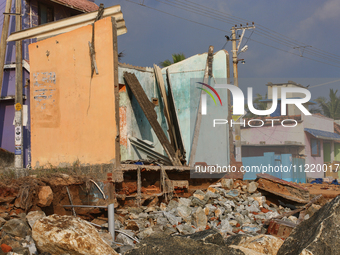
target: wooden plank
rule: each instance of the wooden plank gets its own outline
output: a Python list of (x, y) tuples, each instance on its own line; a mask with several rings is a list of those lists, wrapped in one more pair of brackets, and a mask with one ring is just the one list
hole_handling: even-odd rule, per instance
[(169, 111), (172, 122), (172, 124), (174, 131), (174, 137), (176, 142), (176, 146), (175, 150), (177, 151), (178, 155), (179, 158), (184, 165), (186, 164), (186, 152), (184, 146), (184, 144), (181, 131), (178, 117), (174, 98), (172, 90), (172, 87), (170, 78), (169, 69), (166, 69), (166, 74), (168, 89), (168, 93)]
[(124, 72), (123, 76), (127, 84), (136, 98), (145, 115), (154, 131), (157, 137), (162, 145), (172, 164), (181, 166), (182, 165), (175, 152), (173, 148), (169, 142), (160, 125), (157, 120), (157, 115), (154, 109), (154, 104), (150, 102), (148, 98), (136, 77), (133, 73)]
[[(97, 11), (88, 13), (75, 16), (57, 21), (41, 25), (31, 28), (23, 30), (13, 33), (8, 37), (7, 42), (11, 41), (22, 40), (32, 38), (40, 38), (47, 37), (71, 31), (77, 28), (91, 24), (95, 21), (98, 12)], [(108, 17), (110, 16), (115, 17), (117, 23), (123, 21), (123, 16), (120, 5), (116, 5), (105, 9), (102, 18)], [(123, 34), (127, 32), (124, 21), (124, 23), (120, 23), (121, 28), (118, 29), (117, 33), (118, 35)]]
[(114, 17), (111, 18), (112, 23), (113, 33), (113, 45), (114, 67), (113, 73), (114, 77), (114, 86), (115, 108), (115, 116), (116, 128), (115, 149), (115, 168), (117, 169), (120, 165), (121, 158), (120, 149), (120, 127), (119, 106), (119, 91), (118, 70), (118, 52), (117, 31), (117, 25), (116, 21)]
[[(5, 15), (4, 13), (3, 17), (4, 16), (2, 32), (0, 46), (0, 96), (1, 98), (2, 87), (4, 71), (4, 67), (6, 52), (7, 40), (9, 28), (10, 15)], [(8, 13), (10, 12), (12, 3), (12, 0), (7, 0), (6, 3), (5, 12)]]
[(258, 189), (263, 190), (275, 195), (286, 199), (289, 200), (300, 203), (308, 203), (310, 195), (308, 190), (305, 188), (293, 183), (285, 181), (276, 177), (272, 176), (268, 174), (257, 174), (258, 179), (257, 184), (258, 182)]
[[(50, 37), (60, 34), (72, 31), (83, 26), (93, 24), (93, 22), (87, 22), (87, 24), (81, 24), (68, 27), (62, 29), (61, 31), (57, 30), (48, 32), (41, 35), (36, 36), (36, 38), (38, 41), (43, 40)], [(117, 36), (121, 35), (126, 33), (127, 31), (124, 20), (121, 20), (115, 23), (117, 23)], [(112, 15), (111, 17), (114, 17), (119, 18), (120, 14), (116, 15)]]
[[(201, 100), (201, 96), (200, 95), (199, 106), (196, 120), (195, 127), (193, 137), (193, 141), (192, 143), (190, 157), (189, 162), (189, 166), (192, 167), (194, 166), (194, 162), (196, 154), (197, 147), (198, 141), (199, 133), (201, 122), (202, 115), (201, 110), (202, 104)], [(212, 68), (213, 54), (214, 47), (213, 46), (209, 46), (208, 54), (207, 59), (204, 77), (203, 82), (207, 84), (209, 73), (209, 69), (211, 73)], [(206, 92), (202, 91), (201, 90), (201, 94)]]
[(168, 132), (170, 139), (171, 144), (174, 148), (176, 152), (176, 148), (177, 149), (174, 131), (173, 129), (173, 125), (169, 110), (169, 105), (167, 96), (166, 92), (163, 78), (160, 67), (154, 64), (154, 69), (155, 75), (159, 90), (160, 90), (162, 99), (163, 99), (163, 103), (164, 107), (163, 110), (168, 126)]

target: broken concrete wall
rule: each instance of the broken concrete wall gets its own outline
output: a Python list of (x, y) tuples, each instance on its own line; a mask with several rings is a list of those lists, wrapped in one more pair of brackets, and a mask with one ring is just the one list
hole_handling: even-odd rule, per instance
[[(120, 99), (120, 112), (121, 156), (122, 160), (134, 160), (148, 157), (142, 152), (137, 150), (131, 145), (130, 138), (135, 137), (144, 140), (151, 141), (150, 146), (155, 151), (163, 155), (166, 155), (162, 147), (137, 101), (129, 89), (125, 85), (123, 74), (126, 71), (135, 74), (150, 101), (154, 103), (158, 120), (164, 132), (168, 136), (167, 129), (168, 129), (163, 109), (164, 108), (159, 89), (157, 85), (153, 68), (145, 67), (136, 67), (124, 64), (120, 64), (119, 69)], [(193, 56), (161, 70), (166, 88), (167, 84), (165, 73), (168, 68), (180, 127), (188, 162), (190, 155), (194, 125), (196, 119), (200, 94), (200, 90), (191, 88), (196, 84), (190, 84), (194, 81), (198, 81), (203, 82), (204, 73), (208, 53)], [(209, 113), (202, 122), (202, 126), (200, 130), (197, 151), (197, 161), (202, 161), (214, 165), (229, 165), (229, 149), (228, 130), (227, 125), (216, 128), (214, 136), (206, 138), (206, 133), (211, 133), (212, 123), (212, 119), (217, 115), (227, 118), (227, 108), (228, 104), (227, 97), (227, 92), (222, 90), (219, 93), (223, 101), (223, 106), (215, 106), (213, 102), (208, 100)], [(214, 54), (213, 61), (213, 78), (210, 79), (210, 84), (219, 83), (226, 83), (227, 72), (226, 63), (226, 58), (227, 52), (223, 50)], [(209, 150), (212, 153), (207, 153), (207, 147)], [(194, 104), (190, 104), (192, 100)]]
[[(165, 78), (166, 69), (169, 70), (170, 77), (174, 98), (187, 156), (188, 162), (192, 148), (193, 135), (199, 106), (200, 90), (195, 88), (201, 85), (196, 82), (203, 82), (205, 67), (206, 67), (207, 53), (196, 55), (185, 60), (162, 69), (162, 72)], [(210, 165), (228, 166), (230, 161), (228, 125), (220, 125), (213, 128), (213, 119), (228, 119), (228, 101), (226, 89), (216, 89), (222, 100), (223, 105), (215, 105), (213, 101), (209, 97), (207, 101), (207, 115), (202, 115), (201, 128), (200, 126), (195, 162), (204, 162)], [(212, 77), (208, 79), (208, 83), (213, 87), (217, 84), (227, 84), (227, 60), (228, 51), (222, 50), (215, 53), (213, 57), (212, 68)]]
[(94, 41), (96, 54), (95, 58), (98, 68), (99, 74), (94, 74), (91, 79), (91, 61), (89, 51), (89, 43), (92, 39), (92, 25), (87, 26), (30, 45), (31, 83), (31, 131), (32, 167), (43, 166), (50, 164), (54, 166), (62, 165), (71, 165), (75, 162), (82, 164), (99, 164), (112, 162), (115, 156), (115, 136), (116, 138), (114, 83), (113, 31), (111, 18), (105, 18), (95, 23)]

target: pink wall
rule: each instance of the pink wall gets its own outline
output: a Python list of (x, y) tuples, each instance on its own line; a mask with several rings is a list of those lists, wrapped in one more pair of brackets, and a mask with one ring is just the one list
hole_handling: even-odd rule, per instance
[(267, 144), (273, 145), (278, 144), (284, 144), (288, 142), (298, 143), (299, 144), (304, 145), (305, 141), (304, 137), (302, 135), (304, 132), (302, 123), (298, 123), (296, 127), (284, 127), (280, 125), (276, 125), (273, 127), (269, 126), (265, 126), (257, 128), (249, 128), (241, 129), (242, 135), (241, 134), (242, 143), (249, 144), (260, 144), (263, 140)]

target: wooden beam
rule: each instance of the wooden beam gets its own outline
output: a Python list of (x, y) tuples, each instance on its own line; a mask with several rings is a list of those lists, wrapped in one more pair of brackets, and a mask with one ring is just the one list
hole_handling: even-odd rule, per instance
[[(92, 24), (94, 22), (87, 22), (87, 24), (81, 24), (68, 27), (62, 29), (62, 31), (57, 30), (55, 31), (51, 31), (38, 36), (36, 38), (38, 41), (43, 40), (50, 37), (60, 34), (72, 31), (83, 26)], [(120, 20), (120, 21), (115, 23), (117, 23), (117, 36), (121, 35), (126, 33), (127, 31), (124, 20)], [(117, 16), (119, 19), (122, 14), (118, 14), (116, 15), (112, 15), (112, 17), (113, 17)]]
[[(193, 168), (194, 164), (196, 153), (198, 142), (200, 128), (202, 115), (201, 110), (201, 103), (202, 105), (201, 98), (201, 94), (206, 92), (202, 91), (201, 92), (199, 102), (199, 106), (197, 114), (196, 121), (194, 129), (193, 140), (191, 148), (190, 156), (189, 161), (189, 166)], [(210, 73), (212, 74), (212, 68), (213, 54), (214, 46), (209, 46), (208, 54), (206, 64), (205, 72), (203, 80), (204, 83), (208, 83), (209, 72)]]
[[(57, 21), (45, 24), (13, 33), (8, 37), (7, 42), (11, 41), (22, 40), (31, 38), (35, 38), (40, 39), (71, 31), (80, 27), (85, 26), (91, 24), (95, 21), (98, 12), (96, 11), (94, 12), (88, 13), (75, 16)], [(127, 31), (121, 10), (121, 5), (117, 5), (105, 9), (102, 18), (108, 17), (110, 16), (115, 18), (119, 28), (118, 27), (117, 36), (126, 33)]]
[(175, 133), (173, 127), (173, 125), (170, 113), (169, 105), (167, 96), (164, 82), (160, 67), (154, 64), (154, 69), (155, 75), (159, 90), (160, 90), (161, 96), (163, 99), (163, 106), (164, 104), (163, 112), (165, 116), (168, 126), (168, 132), (170, 139), (171, 144), (174, 148), (176, 151), (177, 147), (177, 144), (175, 138)]
[[(8, 35), (9, 27), (10, 15), (4, 15), (3, 25), (1, 38), (0, 47), (0, 96), (1, 98), (2, 87), (4, 70), (4, 66), (6, 54), (7, 39)], [(12, 0), (7, 0), (6, 3), (5, 12), (8, 13), (10, 12), (12, 3)]]
[(114, 17), (111, 18), (112, 21), (113, 35), (113, 54), (114, 68), (113, 72), (114, 78), (114, 86), (115, 108), (115, 116), (116, 128), (115, 149), (115, 168), (117, 169), (120, 165), (121, 158), (120, 149), (120, 126), (119, 105), (119, 91), (118, 70), (118, 52), (117, 31), (117, 25), (116, 21)]
[(182, 165), (168, 139), (162, 129), (157, 119), (157, 115), (154, 109), (154, 104), (150, 102), (148, 98), (140, 84), (136, 76), (132, 73), (124, 72), (123, 76), (127, 84), (136, 98), (145, 115), (154, 131), (158, 139), (162, 145), (172, 164), (175, 165), (180, 166)]
[(173, 95), (171, 81), (169, 72), (169, 68), (167, 68), (166, 71), (166, 76), (168, 88), (168, 93), (169, 111), (172, 122), (174, 132), (174, 136), (176, 143), (176, 148), (179, 158), (183, 164), (186, 164), (186, 152), (184, 146), (184, 144), (181, 131), (178, 117), (176, 107), (175, 100)]

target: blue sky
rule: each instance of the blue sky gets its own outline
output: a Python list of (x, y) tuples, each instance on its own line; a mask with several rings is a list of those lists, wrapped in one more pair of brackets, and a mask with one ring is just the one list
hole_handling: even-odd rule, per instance
[[(125, 57), (120, 61), (137, 66), (151, 66), (167, 59), (171, 59), (171, 54), (183, 52), (187, 57), (208, 51), (209, 45), (213, 45), (216, 51), (222, 49), (226, 42), (225, 35), (230, 35), (230, 30), (233, 24), (240, 24), (236, 18), (255, 22), (255, 30), (247, 44), (250, 48), (244, 53), (240, 54), (238, 58), (245, 58), (246, 64), (239, 64), (239, 77), (246, 78), (247, 84), (241, 84), (241, 87), (250, 86), (249, 81), (251, 81), (255, 93), (266, 93), (266, 82), (285, 82), (292, 80), (310, 87), (313, 99), (319, 96), (328, 96), (330, 88), (336, 89), (340, 87), (340, 81), (318, 86), (317, 85), (340, 79), (340, 54), (338, 25), (340, 21), (340, 0), (328, 0), (324, 1), (316, 0), (285, 1), (249, 0), (214, 0), (210, 1), (192, 0), (188, 2), (184, 0), (130, 0), (159, 10), (210, 26), (208, 27), (191, 22), (124, 0), (113, 1), (109, 0), (96, 0), (97, 5), (102, 2), (107, 7), (117, 4), (121, 5), (128, 32), (118, 37), (119, 51), (124, 51)], [(302, 46), (308, 44), (302, 58), (298, 49), (293, 49), (294, 46)], [(231, 53), (231, 41), (224, 48)], [(266, 44), (291, 53), (285, 52), (263, 45)], [(183, 5), (189, 5), (190, 11), (183, 10)], [(307, 59), (307, 57), (326, 63), (326, 64)], [(252, 31), (247, 31), (245, 35), (248, 38)], [(218, 20), (228, 18), (228, 23)], [(280, 35), (274, 34), (270, 31), (277, 31)]]

